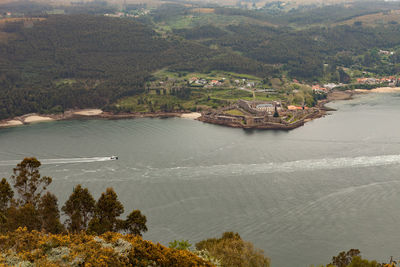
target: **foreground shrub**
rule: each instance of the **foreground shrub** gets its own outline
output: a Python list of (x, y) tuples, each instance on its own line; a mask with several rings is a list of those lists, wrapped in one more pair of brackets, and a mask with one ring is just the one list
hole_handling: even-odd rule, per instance
[(391, 256), (390, 261), (389, 263), (378, 263), (378, 262), (374, 260), (370, 261), (361, 257), (361, 253), (360, 250), (356, 249), (351, 249), (348, 251), (343, 251), (338, 254), (338, 255), (333, 257), (331, 263), (327, 265), (321, 265), (316, 267), (396, 267), (397, 262), (393, 260)]
[(196, 244), (196, 249), (201, 251), (202, 250), (208, 251), (211, 256), (214, 257), (220, 261), (222, 266), (231, 267), (270, 267), (270, 262), (269, 258), (265, 257), (262, 250), (258, 249), (255, 249), (252, 243), (242, 240), (238, 233), (227, 232), (222, 235), (222, 238), (213, 238), (202, 241)]
[(144, 240), (140, 236), (134, 235), (108, 232), (99, 236), (88, 235), (84, 233), (70, 234), (66, 235), (46, 234), (35, 231), (29, 231), (25, 228), (20, 228), (15, 231), (0, 235), (0, 266), (4, 265), (9, 266), (29, 266), (32, 264), (36, 266), (183, 266), (213, 266), (212, 264), (198, 257), (189, 251), (172, 249), (167, 247)]

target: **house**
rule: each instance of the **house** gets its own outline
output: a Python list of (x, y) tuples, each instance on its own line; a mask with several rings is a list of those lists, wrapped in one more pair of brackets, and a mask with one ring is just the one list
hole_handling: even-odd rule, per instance
[(336, 83), (329, 83), (327, 84), (322, 85), (329, 90), (331, 90), (339, 85), (335, 84)]
[(396, 83), (396, 77), (392, 76), (388, 76), (390, 77), (376, 78), (357, 78), (357, 83), (362, 84), (374, 84), (385, 83), (389, 83), (391, 84)]
[(197, 77), (192, 77), (189, 79), (189, 83), (191, 83), (195, 82), (199, 80)]
[(328, 91), (328, 89), (324, 87), (321, 87), (321, 86), (317, 84), (318, 85), (313, 85), (312, 88), (313, 91), (316, 92), (323, 93), (327, 93)]
[[(298, 110), (299, 107), (292, 105), (290, 105), (286, 108), (289, 110)], [(300, 108), (301, 110), (301, 107)]]
[(254, 87), (255, 85), (255, 83), (253, 82), (249, 82), (249, 84), (248, 82), (246, 86), (249, 87)]
[(195, 81), (196, 84), (200, 84), (203, 85), (207, 84), (207, 81), (204, 79), (199, 79)]
[(393, 55), (394, 54), (393, 50), (392, 52), (385, 50), (379, 50), (379, 54), (388, 55)]
[(356, 79), (358, 84), (361, 84), (365, 82), (365, 78), (358, 78)]
[(111, 17), (115, 17), (120, 18), (125, 16), (125, 13), (121, 12), (115, 12), (117, 13), (109, 14), (104, 14), (104, 16)]
[(263, 92), (272, 94), (276, 94), (277, 92), (277, 90), (272, 88), (265, 88), (263, 89), (259, 89), (254, 91), (257, 92)]
[(379, 78), (378, 80), (374, 78), (357, 78), (357, 83), (362, 84), (376, 84), (378, 81), (378, 83), (380, 82)]
[(296, 110), (303, 110), (303, 109), (307, 110), (308, 108), (309, 107), (304, 107), (298, 106), (290, 105), (286, 108), (288, 108), (288, 110), (293, 110), (291, 111)]
[(210, 83), (211, 86), (218, 86), (222, 84), (220, 81), (216, 80), (212, 80)]
[(213, 80), (209, 83), (214, 85), (218, 83), (218, 80)]

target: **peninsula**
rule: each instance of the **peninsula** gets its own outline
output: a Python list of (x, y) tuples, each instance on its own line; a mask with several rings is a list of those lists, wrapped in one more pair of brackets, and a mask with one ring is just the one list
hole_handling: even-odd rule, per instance
[(290, 130), (298, 127), (304, 125), (305, 122), (325, 115), (325, 110), (317, 107), (309, 108), (305, 106), (284, 105), (280, 102), (276, 101), (270, 102), (263, 102), (240, 100), (236, 104), (214, 111), (209, 111), (203, 112), (201, 117), (198, 120), (205, 122), (239, 128), (250, 129), (262, 129), (285, 130)]

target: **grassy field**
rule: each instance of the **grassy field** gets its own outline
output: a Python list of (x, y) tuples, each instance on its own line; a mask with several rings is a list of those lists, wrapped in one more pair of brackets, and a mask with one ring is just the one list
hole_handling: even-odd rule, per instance
[[(293, 93), (293, 88), (286, 89), (284, 80), (277, 78), (271, 79), (271, 83), (278, 93), (258, 92), (254, 93), (248, 89), (246, 90), (242, 88), (250, 88), (247, 83), (254, 83), (253, 89), (262, 89), (269, 86), (262, 83), (262, 79), (258, 77), (250, 75), (231, 72), (217, 71), (212, 71), (208, 73), (188, 72), (172, 72), (166, 69), (163, 69), (153, 73), (153, 80), (147, 84), (147, 92), (142, 94), (123, 98), (113, 105), (123, 112), (155, 112), (189, 111), (203, 110), (211, 108), (216, 109), (228, 106), (236, 102), (240, 99), (247, 100), (269, 101), (280, 100), (288, 101), (295, 104), (304, 103), (304, 99), (310, 95), (311, 88), (301, 88), (298, 86), (294, 89), (300, 89), (297, 93)], [(207, 81), (207, 86), (193, 83), (189, 85), (189, 81), (195, 77), (198, 79), (203, 79)], [(217, 80), (222, 82), (219, 86), (210, 86), (210, 80)], [(179, 96), (176, 90), (183, 90), (190, 93)], [(232, 115), (238, 115), (238, 111), (230, 111), (236, 113)], [(69, 82), (64, 80), (61, 82)]]
[(250, 81), (257, 81), (257, 82), (261, 81), (261, 78), (259, 77), (247, 74), (243, 74), (231, 72), (216, 71), (212, 71), (208, 73), (186, 72), (172, 72), (165, 69), (153, 73), (154, 77), (158, 79), (162, 80), (166, 78), (171, 78), (175, 79), (188, 80), (193, 77), (196, 77), (202, 79), (214, 79), (219, 80), (224, 78), (229, 79), (246, 79)]
[(231, 109), (233, 110), (229, 110), (223, 113), (225, 113), (231, 115), (242, 116), (247, 115), (241, 111), (237, 109)]
[[(240, 99), (253, 100), (253, 93), (246, 91), (237, 89), (215, 88), (210, 88), (206, 89), (200, 88), (202, 89), (192, 89), (191, 96), (187, 99), (183, 99), (173, 95), (148, 93), (124, 98), (118, 101), (115, 106), (126, 112), (147, 112), (170, 111), (182, 110), (193, 111), (208, 108), (214, 108), (214, 109), (232, 104), (236, 102)], [(281, 96), (275, 95), (269, 96), (267, 93), (255, 93), (256, 100), (263, 101), (279, 100)]]

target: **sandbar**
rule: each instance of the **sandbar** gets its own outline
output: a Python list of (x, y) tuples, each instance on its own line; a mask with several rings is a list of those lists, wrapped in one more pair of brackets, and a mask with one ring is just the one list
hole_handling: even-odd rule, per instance
[(54, 119), (50, 117), (41, 116), (33, 115), (31, 116), (29, 116), (24, 119), (24, 122), (27, 123), (41, 122), (48, 121), (53, 121)]
[(11, 120), (7, 121), (0, 123), (0, 127), (6, 127), (13, 126), (22, 125), (23, 123), (21, 121), (17, 120)]
[(185, 113), (181, 115), (181, 118), (192, 119), (196, 119), (200, 117), (201, 117), (201, 113), (195, 112), (191, 112), (193, 113)]
[(91, 116), (94, 116), (99, 115), (104, 112), (100, 109), (83, 109), (85, 110), (81, 110), (73, 112), (74, 115)]
[(370, 89), (372, 90), (362, 89), (358, 89), (354, 90), (357, 92), (364, 93), (370, 93), (368, 92), (377, 93), (393, 93), (400, 92), (400, 87), (378, 87), (380, 88)]

